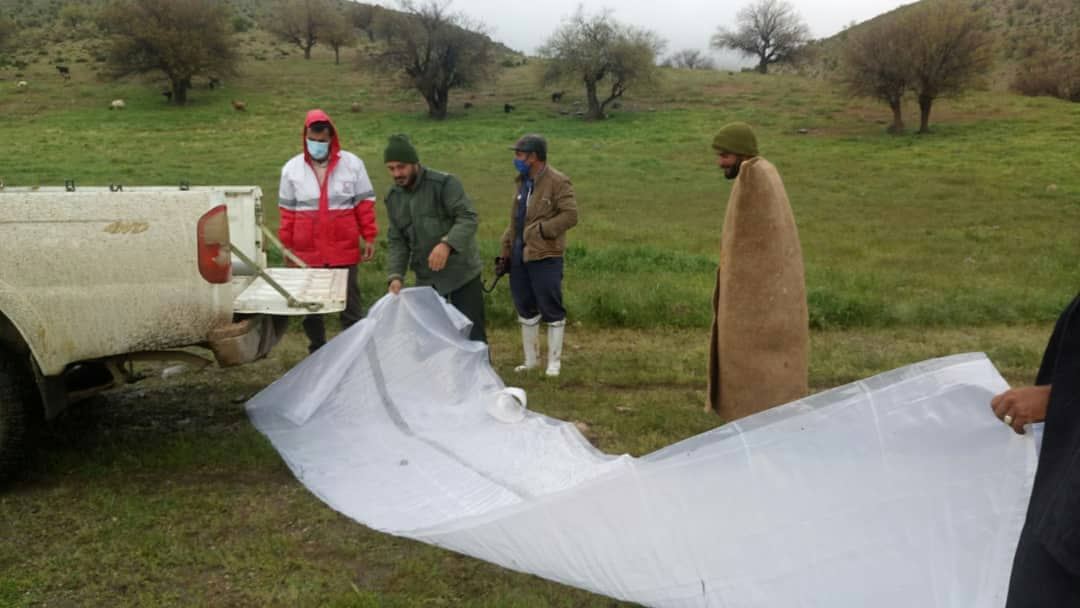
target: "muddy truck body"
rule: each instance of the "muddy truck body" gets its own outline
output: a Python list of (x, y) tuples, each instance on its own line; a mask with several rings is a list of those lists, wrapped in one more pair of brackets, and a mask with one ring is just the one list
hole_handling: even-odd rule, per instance
[(37, 422), (47, 421), (84, 398), (138, 379), (134, 363), (143, 360), (170, 361), (194, 370), (208, 365), (233, 366), (256, 360), (269, 353), (286, 328), (289, 315), (332, 313), (344, 309), (346, 270), (267, 267), (266, 243), (276, 239), (262, 224), (261, 191), (256, 187), (206, 187), (74, 188), (70, 184), (65, 188), (0, 189), (0, 479), (16, 470)]

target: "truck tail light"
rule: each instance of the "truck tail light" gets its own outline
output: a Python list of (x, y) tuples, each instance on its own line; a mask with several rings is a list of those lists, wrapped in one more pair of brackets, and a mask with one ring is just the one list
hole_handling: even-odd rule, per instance
[(198, 242), (198, 265), (201, 276), (210, 283), (227, 283), (231, 281), (231, 255), (229, 243), (229, 231), (227, 209), (226, 205), (218, 205), (206, 213), (199, 219), (197, 228)]

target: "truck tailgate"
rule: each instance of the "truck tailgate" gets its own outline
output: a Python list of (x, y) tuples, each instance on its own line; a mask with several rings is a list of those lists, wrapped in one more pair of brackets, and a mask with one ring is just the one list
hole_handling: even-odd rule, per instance
[[(343, 311), (345, 307), (348, 269), (308, 268), (266, 268), (265, 272), (294, 299), (292, 303), (260, 275), (234, 299), (233, 313), (288, 315), (324, 314)], [(318, 304), (319, 308), (314, 310), (303, 304)]]

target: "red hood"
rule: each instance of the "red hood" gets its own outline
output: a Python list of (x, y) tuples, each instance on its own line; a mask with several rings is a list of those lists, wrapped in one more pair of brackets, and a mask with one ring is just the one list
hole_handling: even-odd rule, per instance
[(340, 151), (340, 147), (337, 130), (329, 116), (325, 112), (320, 109), (314, 109), (307, 112), (302, 135), (302, 148), (306, 162), (310, 164), (312, 160), (307, 150), (306, 139), (306, 129), (313, 123), (322, 121), (329, 122), (334, 131), (330, 142), (330, 150), (328, 159), (332, 161), (336, 160)]

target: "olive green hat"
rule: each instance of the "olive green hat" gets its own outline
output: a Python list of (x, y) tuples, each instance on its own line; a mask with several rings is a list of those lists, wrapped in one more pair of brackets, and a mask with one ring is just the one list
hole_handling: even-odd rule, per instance
[(758, 147), (756, 137), (749, 124), (741, 122), (735, 122), (726, 125), (716, 134), (713, 140), (712, 147), (719, 152), (726, 152), (750, 157), (758, 155)]
[(384, 153), (384, 163), (393, 162), (413, 163), (414, 164), (419, 162), (418, 154), (406, 135), (402, 134), (396, 134), (389, 137), (389, 141)]

